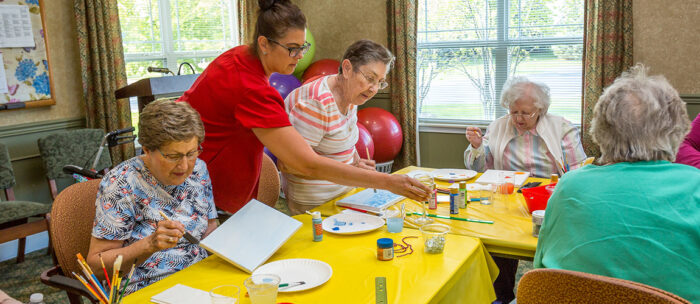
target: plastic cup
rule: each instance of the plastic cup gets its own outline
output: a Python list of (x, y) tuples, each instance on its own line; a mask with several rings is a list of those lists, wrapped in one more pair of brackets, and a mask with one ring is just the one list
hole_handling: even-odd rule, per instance
[(258, 275), (253, 275), (245, 280), (244, 283), (250, 298), (251, 304), (275, 304), (278, 291), (278, 286), (281, 280), (279, 276), (274, 274), (256, 274)]
[(240, 291), (240, 287), (233, 285), (222, 285), (214, 288), (209, 291), (211, 302), (213, 304), (233, 304), (238, 302)]
[(533, 233), (533, 237), (538, 237), (545, 214), (545, 210), (536, 210), (532, 212)]
[(403, 224), (403, 217), (390, 217), (388, 218), (387, 219), (387, 228), (388, 232), (393, 233), (398, 233), (402, 232)]
[(435, 254), (443, 252), (446, 241), (446, 235), (450, 230), (449, 226), (442, 224), (427, 224), (420, 227), (422, 233), (424, 242), (424, 251), (427, 253), (431, 253)]

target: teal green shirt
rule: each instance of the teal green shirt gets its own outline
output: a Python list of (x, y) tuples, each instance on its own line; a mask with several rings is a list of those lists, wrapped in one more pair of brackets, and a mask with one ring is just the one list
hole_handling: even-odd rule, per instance
[(561, 179), (549, 201), (540, 233), (534, 263), (535, 268), (558, 268), (596, 274), (639, 282), (674, 293), (694, 303), (700, 303), (700, 169), (680, 164), (675, 164), (665, 161), (622, 163), (604, 166), (591, 165), (567, 173)]

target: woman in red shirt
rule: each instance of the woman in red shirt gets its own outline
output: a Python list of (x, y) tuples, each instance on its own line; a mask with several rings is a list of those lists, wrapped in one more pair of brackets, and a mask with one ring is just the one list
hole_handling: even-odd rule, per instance
[(310, 46), (305, 40), (306, 19), (300, 9), (288, 0), (259, 0), (260, 11), (258, 15), (255, 31), (256, 40), (249, 46), (238, 46), (217, 57), (205, 70), (180, 100), (187, 102), (200, 113), (205, 129), (204, 152), (199, 156), (207, 163), (212, 182), (215, 202), (219, 208), (234, 213), (255, 197), (261, 168), (263, 149), (265, 145), (291, 171), (303, 176), (351, 186), (381, 188), (422, 202), (427, 198), (428, 189), (417, 181), (404, 175), (390, 175), (346, 165), (317, 155), (290, 124), (281, 96), (269, 83), (268, 78), (272, 73), (291, 74)]

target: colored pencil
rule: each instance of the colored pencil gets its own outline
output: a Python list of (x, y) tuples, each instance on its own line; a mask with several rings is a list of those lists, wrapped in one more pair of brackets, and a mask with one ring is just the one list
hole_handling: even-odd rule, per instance
[(102, 303), (106, 303), (102, 297), (97, 293), (95, 291), (82, 277), (74, 272), (71, 273), (76, 277), (77, 280), (81, 282), (88, 291), (97, 299)]

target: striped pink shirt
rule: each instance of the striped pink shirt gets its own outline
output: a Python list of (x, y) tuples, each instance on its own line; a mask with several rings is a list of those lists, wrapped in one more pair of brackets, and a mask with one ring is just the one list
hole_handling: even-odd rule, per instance
[[(315, 152), (322, 156), (351, 165), (354, 161), (355, 145), (358, 139), (357, 118), (357, 108), (352, 105), (346, 115), (341, 113), (328, 85), (328, 76), (318, 79), (295, 90), (288, 95), (285, 101), (285, 107), (292, 125), (305, 139)], [(340, 185), (324, 180), (309, 180), (289, 174), (283, 174), (283, 186), (286, 197), (301, 205), (319, 205), (352, 189), (352, 187)]]

